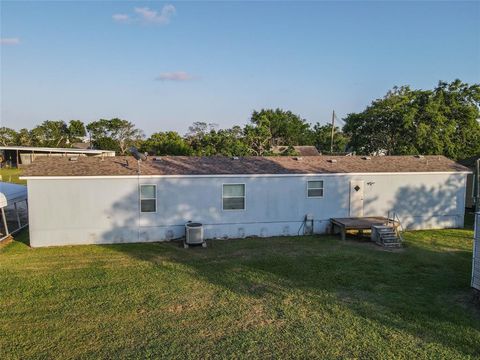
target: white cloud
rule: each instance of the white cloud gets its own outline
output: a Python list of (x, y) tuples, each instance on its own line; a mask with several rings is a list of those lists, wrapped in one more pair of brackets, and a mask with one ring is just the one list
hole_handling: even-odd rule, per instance
[(128, 22), (130, 18), (129, 15), (125, 14), (115, 14), (111, 16), (114, 21), (121, 22)]
[(179, 71), (175, 72), (169, 72), (161, 73), (159, 76), (155, 78), (155, 80), (164, 81), (186, 81), (193, 80), (195, 77), (188, 73), (183, 71)]
[(3, 45), (16, 45), (20, 44), (20, 39), (18, 38), (0, 38), (0, 44)]
[(166, 4), (168, 5), (164, 5), (160, 12), (151, 9), (147, 7), (138, 7), (133, 10), (137, 13), (140, 17), (143, 22), (152, 23), (163, 24), (167, 24), (170, 22), (170, 18), (177, 12), (174, 6), (170, 4)]
[(160, 11), (154, 10), (147, 7), (135, 7), (132, 14), (116, 14), (112, 15), (112, 19), (117, 22), (124, 23), (146, 23), (164, 25), (169, 24), (172, 17), (176, 13), (176, 9), (172, 4), (164, 5)]

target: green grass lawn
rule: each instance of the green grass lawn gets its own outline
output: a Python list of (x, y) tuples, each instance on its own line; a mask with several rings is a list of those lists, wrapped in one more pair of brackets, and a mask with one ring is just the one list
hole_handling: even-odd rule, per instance
[(1, 179), (0, 181), (7, 182), (9, 182), (19, 184), (26, 185), (26, 181), (25, 180), (21, 180), (20, 181), (19, 176), (21, 176), (21, 169), (13, 168), (0, 168), (0, 173)]
[(199, 248), (183, 249), (175, 243), (163, 243), (30, 249), (25, 243), (29, 241), (26, 232), (19, 235), (16, 241), (0, 249), (0, 359), (55, 358), (266, 358), (436, 358), (480, 358), (480, 309), (470, 289), (472, 230), (406, 232), (404, 249), (387, 252), (372, 244), (351, 240), (344, 242), (332, 237), (290, 237), (209, 242), (207, 249)]

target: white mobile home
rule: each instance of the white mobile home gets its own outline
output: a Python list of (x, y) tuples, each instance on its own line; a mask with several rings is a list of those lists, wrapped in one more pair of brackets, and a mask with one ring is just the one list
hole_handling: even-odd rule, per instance
[(330, 217), (386, 216), (389, 211), (395, 211), (405, 228), (417, 229), (463, 227), (465, 202), (465, 185), (468, 169), (442, 156), (386, 156), (370, 157), (348, 156), (309, 156), (304, 157), (171, 157), (151, 158), (139, 163), (132, 157), (57, 159), (41, 158), (28, 168), (23, 177), (28, 183), (30, 243), (34, 247), (55, 245), (142, 242), (169, 240), (185, 236), (185, 222), (191, 221), (203, 223), (206, 238), (238, 238), (252, 236), (298, 235), (306, 217), (313, 220), (313, 233), (328, 232)]

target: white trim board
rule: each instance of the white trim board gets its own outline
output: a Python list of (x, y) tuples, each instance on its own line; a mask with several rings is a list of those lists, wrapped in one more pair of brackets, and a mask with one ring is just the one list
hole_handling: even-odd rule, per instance
[(319, 177), (342, 176), (372, 176), (411, 175), (428, 175), (451, 174), (451, 175), (462, 174), (466, 175), (473, 173), (470, 171), (463, 171), (459, 172), (376, 172), (354, 173), (306, 173), (284, 174), (220, 174), (198, 175), (106, 175), (84, 176), (20, 176), (20, 180), (52, 180), (85, 179), (131, 179), (172, 178), (234, 178), (243, 177), (247, 178), (268, 177)]

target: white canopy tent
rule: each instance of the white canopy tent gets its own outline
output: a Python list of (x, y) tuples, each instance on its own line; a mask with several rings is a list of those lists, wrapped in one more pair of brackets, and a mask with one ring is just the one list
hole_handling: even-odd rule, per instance
[(12, 234), (27, 226), (28, 224), (28, 213), (27, 190), (26, 186), (9, 183), (0, 182), (0, 210), (1, 214), (0, 229), (0, 241)]

